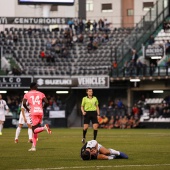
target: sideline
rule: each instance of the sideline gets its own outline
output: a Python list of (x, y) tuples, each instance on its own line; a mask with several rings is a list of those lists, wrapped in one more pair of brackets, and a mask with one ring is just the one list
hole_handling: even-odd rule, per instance
[(124, 167), (122, 168), (127, 167), (157, 167), (161, 166), (162, 169), (162, 166), (170, 166), (170, 164), (159, 164), (147, 165), (143, 164), (145, 165), (121, 165), (105, 166), (79, 166), (69, 167), (65, 167), (49, 168), (42, 168), (26, 169), (15, 169), (18, 170), (55, 170), (70, 169), (84, 169), (95, 168), (99, 169), (100, 168), (119, 168)]

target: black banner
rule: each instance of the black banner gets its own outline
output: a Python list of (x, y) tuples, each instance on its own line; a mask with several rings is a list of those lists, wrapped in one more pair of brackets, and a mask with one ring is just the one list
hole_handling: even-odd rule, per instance
[(0, 86), (1, 90), (2, 88), (6, 89), (13, 88), (28, 88), (30, 87), (30, 83), (31, 83), (33, 78), (32, 77), (32, 76), (27, 77), (17, 76), (0, 76)]
[(0, 68), (1, 70), (1, 65), (2, 53), (2, 47), (0, 45)]
[(90, 87), (95, 88), (109, 88), (109, 77), (107, 76), (85, 76), (67, 77), (61, 78), (57, 77), (53, 78), (54, 77), (36, 77), (35, 75), (34, 80), (38, 84), (39, 88), (57, 88), (55, 87), (64, 88), (70, 88), (70, 87), (75, 89), (76, 88), (86, 88)]
[(54, 18), (42, 17), (0, 17), (0, 24), (15, 24), (30, 25), (35, 25), (33, 24), (40, 25), (54, 25), (58, 24), (62, 25), (63, 24), (67, 24), (70, 19), (73, 19), (71, 18), (56, 18), (52, 17)]
[(155, 46), (151, 46), (145, 47), (145, 51), (144, 49), (145, 53), (145, 57), (148, 58), (155, 56), (162, 56), (163, 58), (164, 54), (164, 46), (162, 46), (156, 45), (157, 46), (153, 45)]

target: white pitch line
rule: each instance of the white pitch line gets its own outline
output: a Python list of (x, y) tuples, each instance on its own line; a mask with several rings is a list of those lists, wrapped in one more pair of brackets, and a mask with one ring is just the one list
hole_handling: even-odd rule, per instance
[(152, 165), (122, 165), (106, 166), (81, 166), (69, 167), (65, 167), (49, 168), (43, 168), (27, 169), (16, 169), (19, 170), (55, 170), (70, 169), (81, 169), (96, 168), (115, 168), (130, 167), (153, 167), (166, 166), (170, 166), (170, 164), (154, 164)]

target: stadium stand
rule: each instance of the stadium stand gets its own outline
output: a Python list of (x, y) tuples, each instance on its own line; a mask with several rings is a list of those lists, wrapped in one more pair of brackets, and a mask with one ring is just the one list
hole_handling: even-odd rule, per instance
[[(48, 29), (36, 29), (9, 28), (11, 29), (5, 28), (5, 30), (0, 33), (0, 41), (3, 48), (4, 55), (7, 54), (12, 54), (17, 63), (20, 65), (21, 70), (24, 70), (24, 74), (39, 75), (78, 75), (108, 75), (112, 64), (112, 60), (115, 56), (114, 50), (123, 40), (131, 31), (131, 28), (116, 28), (112, 30), (107, 33), (104, 31), (98, 31), (97, 33), (89, 32), (83, 32), (83, 43), (76, 41), (75, 43), (72, 39), (72, 31), (68, 28), (62, 31), (51, 31)], [(92, 45), (92, 49), (89, 51), (87, 47), (90, 40), (89, 35), (93, 35)], [(55, 44), (51, 44), (52, 47), (48, 47), (48, 40), (52, 41), (53, 40)], [(95, 49), (93, 44), (96, 42), (97, 45)], [(41, 55), (44, 50), (44, 59)], [(68, 37), (65, 35), (68, 31)], [(59, 48), (59, 51), (56, 49)]]

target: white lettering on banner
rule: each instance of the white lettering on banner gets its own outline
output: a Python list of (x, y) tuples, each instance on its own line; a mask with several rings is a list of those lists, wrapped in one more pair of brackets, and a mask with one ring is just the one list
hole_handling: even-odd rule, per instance
[(46, 79), (45, 81), (45, 85), (71, 85), (72, 84), (72, 80), (70, 79)]
[(20, 83), (21, 82), (21, 78), (18, 77), (16, 80), (16, 82)]
[(12, 83), (13, 82), (13, 78), (9, 78), (9, 82)]
[(7, 24), (7, 18), (3, 17), (0, 17), (0, 24)]
[[(66, 22), (65, 18), (15, 18), (14, 20), (14, 24), (65, 24)], [(0, 18), (0, 24), (2, 21), (2, 19), (5, 20), (2, 18)]]
[(86, 78), (82, 77), (83, 78), (78, 78), (78, 81), (79, 85), (104, 85), (106, 83), (105, 78), (106, 77), (90, 77)]
[(6, 82), (5, 78), (3, 78), (3, 82)]

